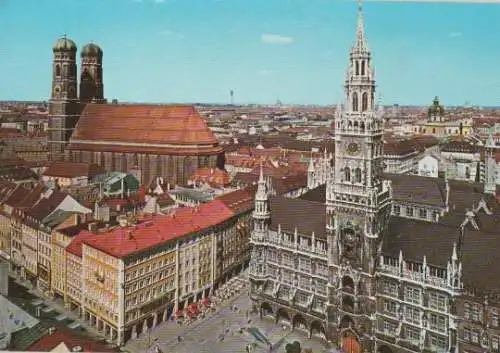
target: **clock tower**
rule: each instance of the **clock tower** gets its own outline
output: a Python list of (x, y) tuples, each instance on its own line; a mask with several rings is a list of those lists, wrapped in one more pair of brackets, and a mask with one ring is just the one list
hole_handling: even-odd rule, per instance
[(349, 55), (349, 65), (344, 86), (345, 92), (343, 103), (338, 106), (335, 117), (335, 160), (333, 177), (328, 181), (326, 198), (327, 210), (328, 256), (330, 277), (327, 314), (329, 331), (333, 339), (339, 338), (338, 344), (347, 352), (373, 352), (372, 330), (375, 324), (375, 277), (376, 263), (380, 256), (382, 238), (387, 229), (391, 208), (392, 192), (390, 182), (383, 180), (383, 127), (382, 106), (375, 107), (375, 81), (371, 55), (365, 36), (362, 6), (360, 1), (358, 12), (356, 39)]

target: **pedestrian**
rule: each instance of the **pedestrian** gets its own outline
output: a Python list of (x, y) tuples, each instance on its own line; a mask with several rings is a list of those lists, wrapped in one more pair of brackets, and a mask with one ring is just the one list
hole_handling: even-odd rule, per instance
[(182, 337), (180, 335), (177, 337), (178, 342), (179, 344), (182, 340)]

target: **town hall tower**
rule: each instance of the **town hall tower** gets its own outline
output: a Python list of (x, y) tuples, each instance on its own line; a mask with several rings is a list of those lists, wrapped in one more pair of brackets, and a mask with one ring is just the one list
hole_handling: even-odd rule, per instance
[(356, 39), (349, 56), (349, 64), (345, 84), (345, 96), (342, 104), (338, 106), (335, 118), (335, 169), (327, 183), (326, 205), (327, 209), (328, 259), (330, 277), (327, 316), (329, 331), (334, 332), (333, 336), (339, 338), (339, 344), (347, 351), (373, 351), (372, 332), (374, 324), (376, 308), (375, 295), (375, 278), (376, 262), (380, 255), (382, 235), (386, 232), (391, 211), (392, 193), (390, 183), (383, 180), (383, 127), (382, 106), (375, 107), (375, 81), (371, 55), (365, 36), (362, 6), (360, 1), (359, 7)]

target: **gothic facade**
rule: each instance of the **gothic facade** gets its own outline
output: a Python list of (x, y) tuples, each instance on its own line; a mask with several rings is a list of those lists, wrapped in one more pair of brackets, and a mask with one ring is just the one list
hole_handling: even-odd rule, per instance
[(252, 250), (250, 265), (251, 299), (261, 316), (320, 337), (349, 353), (368, 352), (469, 352), (498, 351), (500, 332), (498, 316), (500, 282), (494, 277), (500, 274), (492, 259), (500, 245), (495, 224), (500, 221), (500, 208), (491, 186), (412, 175), (384, 174), (382, 166), (383, 150), (383, 122), (381, 109), (375, 105), (375, 82), (371, 56), (365, 37), (361, 7), (358, 16), (357, 37), (349, 56), (349, 66), (345, 87), (345, 98), (335, 115), (335, 154), (333, 158), (325, 157), (309, 167), (309, 176), (318, 167), (324, 177), (309, 180), (310, 191), (296, 199), (269, 196), (262, 171), (259, 180), (254, 212), (254, 229), (251, 236)]

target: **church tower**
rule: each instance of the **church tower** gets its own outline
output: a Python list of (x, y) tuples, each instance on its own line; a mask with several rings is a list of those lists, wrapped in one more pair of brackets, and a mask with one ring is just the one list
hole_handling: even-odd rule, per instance
[(102, 48), (92, 43), (83, 46), (81, 53), (81, 66), (80, 89), (80, 101), (83, 103), (105, 103), (104, 95), (103, 74), (102, 64), (103, 54)]
[(80, 107), (77, 96), (77, 78), (76, 55), (77, 48), (75, 43), (70, 39), (65, 36), (56, 41), (53, 47), (53, 60), (52, 89), (49, 107), (48, 146), (51, 160), (55, 160), (62, 159), (65, 147), (69, 140), (78, 120), (80, 112)]
[(375, 79), (371, 56), (365, 36), (362, 5), (359, 1), (356, 39), (349, 56), (349, 65), (344, 86), (345, 92), (343, 104), (338, 107), (335, 118), (335, 160), (333, 177), (328, 181), (326, 198), (327, 210), (328, 256), (330, 277), (327, 316), (329, 331), (340, 340), (339, 345), (344, 347), (345, 351), (352, 351), (352, 345), (358, 345), (361, 351), (374, 352), (371, 339), (376, 310), (375, 293), (375, 276), (376, 265), (381, 249), (382, 236), (386, 232), (390, 215), (392, 194), (390, 182), (383, 180), (383, 121), (381, 105), (375, 108)]

